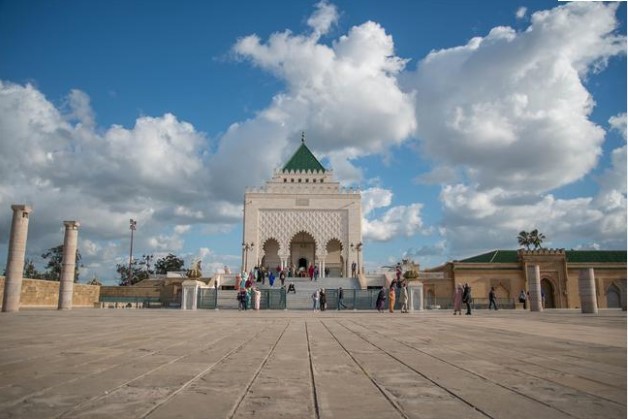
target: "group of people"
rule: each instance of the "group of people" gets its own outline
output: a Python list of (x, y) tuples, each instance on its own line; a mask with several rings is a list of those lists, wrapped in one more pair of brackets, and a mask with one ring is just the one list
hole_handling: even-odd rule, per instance
[(327, 301), (326, 293), (324, 288), (319, 288), (321, 289), (316, 289), (313, 293), (311, 297), (313, 301), (313, 311), (326, 311)]
[(261, 291), (256, 287), (241, 287), (237, 294), (237, 299), (239, 303), (239, 311), (252, 309), (259, 310), (260, 308), (261, 295)]
[[(454, 315), (462, 315), (461, 308), (464, 303), (466, 307), (466, 311), (465, 315), (472, 315), (472, 311), (471, 306), (473, 301), (471, 288), (467, 282), (464, 285), (460, 284), (457, 285), (454, 292), (453, 301)], [(488, 310), (494, 309), (496, 311), (498, 310), (497, 303), (497, 297), (495, 287), (491, 287), (488, 294), (489, 300)]]
[(384, 306), (385, 308), (386, 299), (388, 298), (389, 313), (394, 313), (395, 305), (398, 291), (401, 304), (401, 313), (409, 313), (408, 306), (409, 297), (406, 283), (401, 281), (400, 278), (397, 278), (392, 281), (388, 290), (388, 297), (385, 288), (380, 289), (376, 301), (376, 308), (380, 313), (385, 311)]

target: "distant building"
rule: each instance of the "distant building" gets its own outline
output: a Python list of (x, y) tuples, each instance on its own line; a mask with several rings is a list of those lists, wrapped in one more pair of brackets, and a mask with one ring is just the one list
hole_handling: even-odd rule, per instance
[(289, 160), (262, 188), (248, 189), (244, 196), (243, 237), (242, 260), (244, 270), (250, 272), (256, 265), (274, 270), (278, 267), (296, 272), (308, 269), (310, 265), (318, 266), (321, 277), (327, 272), (331, 276), (347, 276), (353, 262), (361, 266), (360, 254), (362, 246), (361, 223), (361, 198), (358, 190), (341, 188), (330, 170), (325, 169), (309, 149), (302, 138), (300, 146)]
[(487, 298), (490, 287), (495, 287), (498, 298), (516, 299), (522, 290), (529, 291), (526, 266), (539, 265), (542, 291), (545, 299), (545, 308), (580, 308), (580, 299), (578, 282), (581, 271), (590, 268), (594, 269), (598, 308), (626, 308), (627, 258), (627, 251), (587, 251), (555, 249), (529, 250), (497, 250), (457, 261), (453, 261), (426, 271), (443, 273), (444, 279), (423, 279), (425, 297), (429, 303), (430, 299), (436, 302), (451, 299), (455, 285), (469, 283), (472, 288), (474, 298)]

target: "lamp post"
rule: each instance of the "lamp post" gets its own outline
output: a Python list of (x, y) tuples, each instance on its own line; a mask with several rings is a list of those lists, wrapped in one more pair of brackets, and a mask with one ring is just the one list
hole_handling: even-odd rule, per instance
[(131, 232), (130, 249), (129, 261), (128, 278), (128, 284), (126, 285), (131, 285), (132, 279), (132, 265), (133, 243), (133, 234), (136, 229), (137, 224), (137, 220), (130, 219), (130, 228)]
[(362, 249), (363, 244), (364, 243), (360, 242), (356, 244), (351, 243), (350, 245), (352, 250), (356, 249), (355, 250), (357, 253), (357, 271), (358, 277), (360, 274), (360, 253)]
[(244, 255), (244, 267), (243, 271), (248, 272), (248, 254), (249, 250), (252, 250), (254, 246), (253, 242), (249, 243), (242, 243), (242, 247)]

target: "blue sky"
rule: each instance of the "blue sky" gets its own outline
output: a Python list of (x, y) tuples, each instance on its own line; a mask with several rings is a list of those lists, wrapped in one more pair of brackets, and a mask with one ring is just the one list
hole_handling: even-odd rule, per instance
[(83, 257), (82, 281), (96, 276), (108, 283), (115, 282), (115, 264), (127, 261), (129, 242), (128, 219), (138, 219), (134, 255), (176, 253), (187, 261), (200, 256), (207, 275), (223, 265), (240, 266), (241, 204), (245, 187), (260, 185), (294, 153), (304, 129), (308, 145), (343, 184), (363, 190), (364, 259), (369, 270), (409, 256), (425, 267), (499, 248), (515, 249), (517, 232), (539, 228), (547, 237), (546, 246), (579, 249), (626, 249), (626, 4), (537, 1), (448, 1), (225, 2), (123, 1), (0, 1), (0, 168), (0, 254), (6, 254), (12, 203), (33, 205), (27, 253), (42, 268), (41, 251), (63, 242), (62, 220), (80, 220), (79, 247)]

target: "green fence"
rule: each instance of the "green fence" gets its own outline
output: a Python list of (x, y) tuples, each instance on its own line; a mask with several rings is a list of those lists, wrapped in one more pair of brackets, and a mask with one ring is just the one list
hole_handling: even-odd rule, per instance
[(213, 309), (217, 308), (218, 289), (214, 288), (200, 288), (197, 297), (197, 309)]

